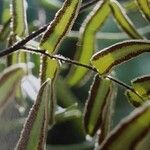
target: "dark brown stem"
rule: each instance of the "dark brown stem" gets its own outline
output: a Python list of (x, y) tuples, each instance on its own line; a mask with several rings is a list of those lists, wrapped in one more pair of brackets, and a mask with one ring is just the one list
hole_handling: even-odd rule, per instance
[(5, 49), (0, 52), (0, 57), (6, 56), (7, 55), (20, 49), (22, 49), (20, 48), (26, 44), (26, 43), (35, 38), (45, 31), (47, 28), (49, 24), (48, 24), (44, 26), (43, 27), (36, 31), (31, 33), (30, 35), (26, 37), (22, 40), (16, 43), (12, 46)]

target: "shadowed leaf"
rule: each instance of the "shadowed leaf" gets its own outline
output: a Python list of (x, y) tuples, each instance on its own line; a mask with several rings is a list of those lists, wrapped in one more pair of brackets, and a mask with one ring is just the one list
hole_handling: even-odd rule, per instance
[(7, 104), (8, 103), (12, 100), (15, 98), (11, 96), (15, 96), (15, 92), (20, 81), (23, 76), (24, 74), (25, 76), (25, 66), (22, 64), (17, 64), (19, 65), (14, 65), (10, 67), (9, 67), (3, 71), (0, 75), (0, 112), (4, 109)]
[(123, 119), (119, 125), (112, 130), (112, 131), (107, 137), (99, 148), (96, 149), (100, 150), (126, 150), (135, 149), (137, 145), (146, 135), (150, 129), (150, 116), (149, 118), (150, 110), (150, 103), (146, 103), (146, 104), (138, 108), (134, 111), (127, 117)]
[(110, 7), (115, 18), (117, 22), (117, 24), (118, 22), (120, 26), (131, 38), (136, 39), (141, 39), (142, 37), (137, 31), (135, 26), (134, 26), (132, 22), (127, 15), (124, 9), (116, 0), (110, 0)]
[(8, 37), (10, 30), (10, 25), (11, 19), (7, 19), (9, 20), (7, 21), (6, 22), (0, 31), (0, 41), (6, 40), (7, 36)]
[(78, 107), (78, 104), (76, 103), (64, 109), (62, 108), (59, 109), (61, 110), (56, 111), (56, 116), (55, 117), (56, 123), (59, 123), (74, 119), (82, 117), (81, 116), (81, 112)]
[(58, 0), (49, 0), (51, 1), (47, 0), (42, 0), (41, 3), (43, 6), (49, 9), (60, 9), (62, 5), (62, 2)]
[(150, 52), (150, 41), (146, 40), (128, 40), (126, 41), (117, 43), (98, 52), (93, 55), (91, 59), (91, 63), (97, 70), (100, 74), (101, 75), (105, 75), (107, 74), (118, 65), (123, 63), (145, 52)]
[(57, 99), (60, 101), (58, 103), (62, 104), (60, 105), (64, 107), (69, 107), (69, 106), (74, 104), (75, 103), (79, 101), (72, 91), (69, 87), (66, 81), (67, 80), (65, 80), (61, 77), (59, 75), (59, 78), (57, 78), (56, 83)]
[[(96, 42), (95, 41), (96, 32), (100, 29), (108, 17), (110, 13), (110, 9), (107, 0), (103, 0), (99, 2), (96, 5), (86, 18), (80, 28), (79, 34), (79, 36), (80, 34), (78, 43), (77, 56), (78, 58), (80, 63), (84, 64), (88, 64), (90, 63), (90, 59), (93, 53), (96, 48), (95, 47)], [(69, 82), (70, 85), (74, 85), (79, 83), (81, 81), (88, 71), (88, 69), (81, 67), (77, 66), (79, 67), (73, 67), (70, 77), (68, 82)]]

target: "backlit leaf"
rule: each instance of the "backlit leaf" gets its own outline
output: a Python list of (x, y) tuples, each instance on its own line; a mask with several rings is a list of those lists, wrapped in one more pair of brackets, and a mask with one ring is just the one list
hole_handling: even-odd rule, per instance
[[(48, 127), (49, 120), (53, 118), (54, 116), (54, 111), (52, 111), (54, 108), (53, 102), (51, 98), (51, 81), (49, 80), (47, 80), (41, 87), (34, 105), (33, 105), (31, 110), (30, 111), (25, 124), (22, 131), (21, 135), (16, 147), (16, 150), (24, 150), (22, 149), (29, 150), (37, 150), (44, 149), (46, 140), (46, 136)], [(52, 125), (55, 122), (51, 122), (51, 127)]]
[(48, 50), (49, 53), (53, 53), (59, 45), (67, 33), (68, 32), (70, 31), (76, 17), (78, 13), (80, 4), (81, 4), (81, 0), (66, 0), (63, 5), (62, 7), (57, 13), (54, 19), (50, 24), (44, 34), (41, 40), (40, 47), (43, 49)]
[[(27, 19), (26, 14), (27, 4), (26, 0), (12, 0), (12, 22), (13, 34), (21, 37), (26, 36), (28, 34)], [(19, 52), (17, 58), (18, 56), (18, 62), (23, 63), (21, 62), (26, 63), (27, 61), (27, 54), (24, 52)]]
[[(80, 34), (78, 43), (77, 56), (79, 60), (80, 63), (84, 64), (88, 64), (90, 63), (90, 59), (96, 48), (95, 46), (96, 42), (95, 41), (96, 33), (102, 26), (108, 17), (110, 12), (110, 9), (107, 0), (103, 0), (99, 2), (98, 2), (94, 8), (89, 14), (84, 21), (80, 29), (79, 34)], [(73, 67), (69, 80), (69, 84), (72, 85), (78, 84), (80, 80), (81, 81), (88, 71), (88, 69), (81, 67), (77, 66), (79, 67)]]
[(88, 99), (85, 107), (84, 122), (85, 132), (91, 136), (94, 136), (98, 129), (100, 129), (100, 128), (102, 121), (102, 116), (104, 111), (105, 105), (109, 96), (111, 89), (111, 81), (108, 79), (104, 79), (100, 78), (98, 74), (97, 74), (94, 79), (93, 83), (90, 89)]
[(143, 97), (148, 99), (150, 94), (150, 77), (148, 74), (147, 76), (143, 76), (135, 79), (133, 80), (132, 81), (132, 86), (136, 92), (137, 92)]
[(137, 3), (142, 13), (145, 17), (146, 18), (148, 18), (146, 19), (150, 21), (150, 1), (148, 0), (136, 0)]
[(53, 81), (55, 79), (59, 70), (60, 66), (60, 64), (58, 60), (54, 59), (50, 59), (44, 56), (43, 58), (41, 70), (41, 82), (43, 82), (48, 78), (52, 79)]
[(128, 40), (126, 41), (117, 43), (98, 52), (93, 55), (91, 59), (91, 63), (97, 70), (100, 74), (101, 75), (105, 75), (107, 74), (114, 68), (118, 65), (123, 63), (145, 52), (150, 52), (150, 41), (146, 40)]
[(139, 106), (144, 102), (142, 97), (139, 96), (133, 92), (129, 90), (127, 90), (126, 89), (125, 94), (127, 97), (129, 101), (133, 106), (138, 107)]
[(141, 39), (142, 37), (137, 31), (135, 26), (134, 26), (132, 22), (127, 15), (124, 9), (116, 0), (110, 0), (110, 7), (115, 18), (117, 22), (117, 24), (118, 22), (120, 26), (131, 38), (136, 39)]
[(9, 67), (3, 71), (0, 75), (0, 111), (2, 111), (9, 102), (15, 98), (11, 96), (15, 96), (15, 92), (19, 83), (24, 74), (25, 76), (25, 69), (24, 71), (25, 66), (22, 64), (23, 65), (19, 64), (16, 64), (18, 65), (14, 65), (10, 67)]
[(130, 102), (135, 106), (139, 106), (144, 102), (150, 98), (150, 77), (148, 74), (147, 76), (143, 76), (135, 79), (131, 81), (132, 87), (141, 97), (140, 97), (131, 91), (127, 91), (126, 94)]
[(12, 0), (12, 20), (13, 32), (19, 36), (24, 36), (22, 35), (26, 34), (27, 30), (26, 13), (26, 7), (27, 3), (26, 5), (26, 0)]
[(149, 118), (150, 110), (150, 103), (146, 103), (145, 105), (138, 108), (134, 111), (127, 117), (123, 119), (119, 125), (115, 127), (112, 131), (107, 137), (99, 148), (96, 149), (103, 150), (126, 150), (135, 149), (137, 145), (142, 139), (150, 130), (150, 116)]

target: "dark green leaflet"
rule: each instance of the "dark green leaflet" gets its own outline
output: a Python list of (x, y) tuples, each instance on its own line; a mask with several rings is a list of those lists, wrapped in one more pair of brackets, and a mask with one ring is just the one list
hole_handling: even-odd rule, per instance
[[(126, 94), (130, 102), (135, 106), (139, 106), (144, 102), (147, 100), (149, 100), (150, 92), (150, 77), (148, 74), (147, 76), (143, 76), (135, 79), (131, 81), (132, 85), (132, 87), (141, 97), (139, 97), (131, 91), (126, 91)], [(142, 97), (142, 99), (140, 98)]]
[(56, 112), (56, 117), (55, 115), (56, 121), (56, 123), (66, 122), (65, 121), (74, 119), (82, 117), (81, 116), (81, 112), (78, 107), (78, 104), (76, 103), (64, 109), (63, 110), (63, 111), (58, 112), (60, 111)]
[(59, 78), (57, 78), (56, 83), (57, 98), (58, 98), (59, 102), (59, 104), (60, 102), (63, 107), (70, 107), (68, 106), (72, 105), (78, 101), (78, 100), (69, 87), (66, 81), (66, 80), (59, 76)]
[(120, 4), (115, 0), (110, 0), (110, 7), (115, 18), (117, 22), (117, 24), (118, 22), (120, 26), (131, 38), (136, 39), (142, 39), (142, 36), (137, 32), (136, 28), (133, 24), (132, 22), (126, 14), (125, 10), (124, 10)]
[(150, 116), (149, 118), (150, 110), (150, 104), (149, 102), (142, 106), (131, 113), (131, 115), (130, 115), (121, 121), (118, 126), (113, 129), (109, 135), (104, 141), (100, 147), (96, 149), (103, 150), (126, 150), (135, 149), (135, 148), (137, 145), (142, 139), (150, 130)]
[(18, 64), (16, 65), (12, 65), (14, 66), (9, 67), (3, 71), (0, 75), (0, 96), (1, 94), (0, 99), (0, 111), (2, 111), (10, 100), (13, 100), (12, 96), (14, 96), (14, 94), (17, 88), (18, 84), (25, 73), (24, 67), (26, 66)]
[(45, 7), (51, 9), (60, 9), (62, 5), (62, 2), (58, 0), (49, 0), (51, 1), (47, 0), (42, 0), (40, 3)]
[(150, 41), (148, 40), (128, 40), (126, 41), (117, 43), (98, 52), (93, 55), (91, 59), (91, 63), (97, 70), (100, 74), (101, 75), (105, 75), (107, 74), (118, 65), (123, 63), (145, 52), (149, 52), (150, 50)]
[(18, 36), (22, 36), (26, 34), (27, 33), (27, 29), (26, 14), (26, 4), (25, 6), (26, 0), (12, 0), (12, 25), (14, 34), (17, 34)]
[[(95, 39), (96, 33), (102, 26), (108, 17), (110, 13), (110, 9), (107, 0), (103, 0), (99, 2), (98, 2), (94, 8), (87, 17), (84, 21), (80, 29), (79, 46), (77, 50), (77, 57), (79, 58), (79, 62), (84, 64), (88, 64), (91, 62), (89, 61), (95, 49)], [(68, 82), (69, 82), (70, 85), (75, 85), (79, 83), (81, 81), (88, 71), (88, 69), (81, 67), (77, 66), (79, 67), (73, 67), (70, 77)]]
[[(52, 98), (51, 100), (51, 81), (49, 80), (47, 80), (41, 87), (38, 95), (34, 105), (32, 107), (28, 116), (19, 140), (16, 147), (16, 150), (25, 150), (40, 150), (44, 149), (46, 137), (46, 135), (48, 127), (49, 119), (54, 116), (54, 112), (53, 114), (51, 114), (51, 110), (55, 106), (51, 105)], [(53, 122), (51, 122), (50, 126), (54, 125), (53, 124)]]
[(43, 49), (48, 50), (49, 53), (53, 53), (57, 48), (62, 41), (66, 34), (70, 31), (73, 24), (75, 20), (78, 13), (81, 2), (81, 0), (66, 0), (63, 5), (62, 7), (57, 13), (54, 19), (50, 24), (43, 36), (41, 40), (40, 47)]
[(88, 99), (85, 107), (84, 122), (85, 132), (91, 136), (94, 136), (98, 129), (100, 129), (100, 128), (102, 121), (102, 116), (104, 111), (105, 105), (109, 96), (111, 89), (111, 81), (108, 79), (104, 79), (100, 78), (98, 74), (97, 74), (94, 79), (93, 83), (90, 89)]
[(146, 18), (148, 18), (146, 19), (150, 21), (150, 1), (148, 0), (136, 0), (137, 3), (142, 13), (145, 17)]
[[(18, 63), (18, 52), (14, 52), (13, 54), (7, 56), (7, 66), (11, 66), (10, 65)], [(13, 45), (16, 41), (15, 35), (12, 33), (11, 32), (7, 40), (7, 46), (9, 47)]]

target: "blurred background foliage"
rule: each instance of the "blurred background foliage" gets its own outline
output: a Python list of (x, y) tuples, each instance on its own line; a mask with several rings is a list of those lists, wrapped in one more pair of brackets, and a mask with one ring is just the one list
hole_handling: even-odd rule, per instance
[[(55, 150), (65, 150), (69, 149), (76, 150), (83, 149), (85, 150), (92, 149), (94, 143), (85, 143), (85, 136), (82, 127), (82, 117), (72, 120), (59, 123), (55, 125), (53, 129), (49, 132), (47, 142), (49, 145), (48, 149)], [(83, 86), (70, 88), (65, 81), (66, 77), (67, 77), (69, 65), (64, 63), (62, 67), (57, 81), (56, 82), (56, 94), (59, 105), (66, 108), (77, 101), (82, 112), (85, 103), (92, 78), (87, 82)], [(42, 26), (46, 23), (50, 22), (54, 17), (56, 12), (58, 11), (58, 7), (61, 6), (61, 1), (57, 0), (53, 0), (54, 2), (50, 0), (27, 0), (28, 5), (27, 14), (29, 30), (30, 33), (35, 30)], [(20, 114), (17, 109), (13, 105), (9, 105), (3, 113), (3, 118), (0, 124), (0, 149), (12, 149), (16, 143), (21, 130), (24, 119), (20, 119)], [(116, 68), (116, 77), (121, 80), (130, 85), (130, 81), (134, 78), (146, 74), (150, 74), (150, 70), (149, 68), (150, 64), (149, 57), (150, 59), (150, 54), (143, 54), (137, 58), (126, 63)], [(110, 16), (103, 26), (103, 28), (98, 33), (97, 46), (96, 51), (120, 41), (127, 39), (129, 39), (127, 35), (122, 32), (118, 27), (113, 19), (112, 14)], [(150, 27), (139, 11), (136, 6), (132, 5), (133, 0), (117, 0), (127, 7), (127, 13), (131, 19), (134, 23), (139, 32), (148, 38), (150, 38)], [(114, 125), (115, 125), (134, 108), (127, 102), (126, 96), (125, 98), (124, 93), (124, 89), (119, 87), (118, 92), (116, 106), (114, 116)], [(59, 48), (58, 53), (62, 55), (73, 59), (76, 49), (77, 43), (77, 39), (72, 37), (73, 38), (66, 38)], [(10, 0), (0, 0), (0, 24), (3, 25), (9, 19), (10, 15), (9, 8), (10, 10)], [(78, 31), (85, 17), (89, 13), (90, 9), (89, 9), (79, 14), (72, 29), (73, 31)], [(34, 75), (38, 77), (40, 60), (39, 56), (33, 54), (31, 57), (31, 61), (35, 64), (33, 70)], [(0, 71), (4, 70), (5, 64), (5, 59), (0, 59)], [(0, 42), (0, 51), (6, 47), (7, 40)], [(26, 100), (28, 104), (28, 110), (34, 102), (27, 97)], [(16, 125), (15, 121), (11, 122), (11, 120), (15, 120), (20, 123)], [(89, 2), (91, 0), (83, 0), (83, 3)], [(56, 3), (56, 6), (52, 6), (51, 3)], [(70, 147), (68, 144), (71, 144), (71, 149)]]

